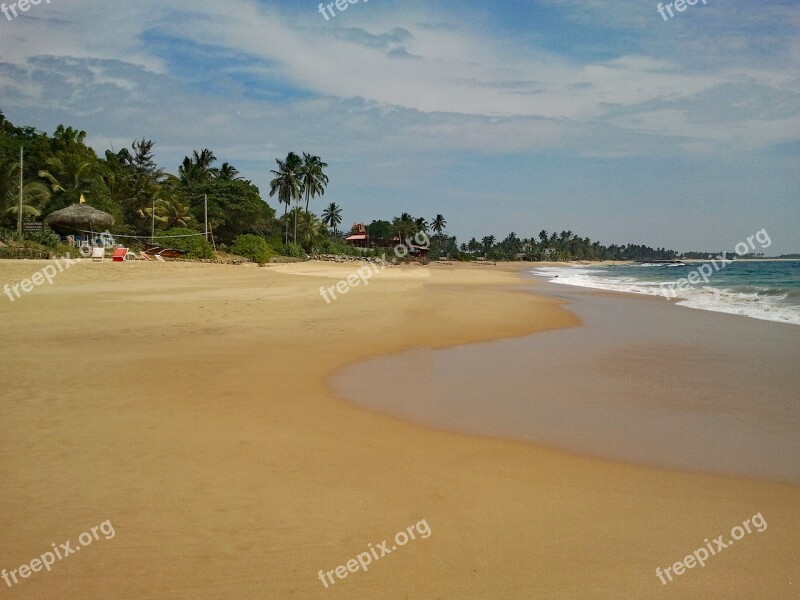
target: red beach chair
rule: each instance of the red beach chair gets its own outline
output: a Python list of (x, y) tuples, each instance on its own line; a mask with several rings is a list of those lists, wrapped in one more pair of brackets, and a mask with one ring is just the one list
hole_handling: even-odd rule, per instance
[(123, 262), (125, 259), (128, 252), (128, 248), (116, 248), (113, 253), (112, 258), (112, 262)]

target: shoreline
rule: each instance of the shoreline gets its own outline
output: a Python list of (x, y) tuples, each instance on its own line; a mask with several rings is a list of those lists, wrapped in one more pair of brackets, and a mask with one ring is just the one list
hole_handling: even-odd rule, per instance
[[(346, 364), (419, 346), (442, 348), (529, 335), (534, 330), (577, 325), (577, 319), (559, 301), (522, 292), (517, 268), (399, 267), (327, 306), (317, 291), (351, 272), (350, 266), (305, 263), (261, 269), (219, 265), (106, 264), (74, 269), (15, 304), (0, 304), (0, 350), (14, 368), (1, 372), (0, 475), (6, 483), (0, 493), (0, 568), (12, 568), (35, 557), (54, 540), (70, 539), (94, 523), (111, 520), (117, 537), (15, 587), (13, 596), (104, 598), (115, 595), (162, 600), (204, 593), (223, 599), (261, 597), (265, 588), (278, 598), (345, 597), (636, 597), (654, 595), (663, 587), (653, 572), (678, 560), (706, 536), (723, 532), (761, 510), (769, 529), (669, 586), (681, 596), (746, 598), (767, 591), (772, 598), (792, 598), (791, 577), (798, 560), (800, 490), (795, 486), (738, 478), (667, 471), (578, 456), (514, 442), (432, 431), (344, 403), (327, 391), (325, 378)], [(336, 565), (420, 518), (430, 524), (430, 537), (325, 590), (316, 571)], [(0, 264), (0, 281), (30, 269)]]
[[(800, 420), (793, 404), (797, 382), (793, 357), (800, 354), (800, 333), (780, 324), (709, 311), (678, 311), (678, 305), (664, 305), (651, 296), (545, 283), (521, 268), (520, 273), (530, 292), (561, 300), (582, 324), (575, 328), (541, 332), (513, 340), (497, 340), (455, 348), (409, 351), (388, 357), (375, 357), (344, 369), (329, 380), (334, 392), (349, 402), (435, 430), (523, 442), (587, 456), (650, 467), (755, 478), (800, 484), (796, 457), (800, 455)], [(385, 397), (367, 399), (376, 372), (393, 372)], [(437, 392), (413, 397), (403, 389), (413, 370), (416, 385)], [(770, 365), (769, 374), (745, 366), (751, 352)], [(770, 402), (759, 406), (749, 399), (770, 388)], [(747, 351), (738, 353), (731, 348), (739, 339), (749, 339)], [(571, 416), (560, 405), (567, 400), (581, 410)], [(483, 384), (488, 377), (496, 378), (499, 386)], [(627, 358), (606, 360), (606, 353)], [(724, 340), (716, 331), (727, 331)], [(645, 328), (647, 335), (635, 334)]]
[[(663, 270), (656, 265), (644, 265), (643, 273), (638, 269), (628, 272), (624, 267), (610, 273), (598, 266), (585, 265), (543, 266), (530, 270), (535, 276), (560, 287), (568, 286), (577, 289), (612, 292), (637, 296), (663, 298), (682, 307), (714, 313), (736, 315), (758, 320), (791, 325), (800, 325), (800, 309), (796, 277), (794, 281), (784, 272), (773, 276), (778, 278), (787, 276), (786, 282), (767, 283), (765, 279), (774, 275), (746, 271), (746, 277), (735, 274), (734, 261), (724, 273), (731, 275), (718, 279), (713, 277), (714, 266), (705, 263), (695, 271), (675, 273)], [(698, 263), (684, 263), (684, 267), (690, 267)], [(664, 279), (665, 273), (671, 273), (672, 278)], [(755, 281), (751, 285), (747, 280), (747, 276)], [(742, 269), (748, 269), (747, 265), (740, 265)], [(768, 260), (760, 262), (773, 263), (777, 262)], [(692, 276), (697, 280), (692, 284)]]

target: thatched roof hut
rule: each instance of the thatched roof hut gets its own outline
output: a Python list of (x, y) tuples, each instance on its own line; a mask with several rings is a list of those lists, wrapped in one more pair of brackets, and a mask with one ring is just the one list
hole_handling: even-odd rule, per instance
[(88, 229), (93, 231), (97, 228), (107, 228), (111, 226), (116, 222), (112, 215), (84, 204), (74, 204), (66, 208), (54, 212), (48, 215), (45, 219), (45, 223), (51, 226), (75, 229)]

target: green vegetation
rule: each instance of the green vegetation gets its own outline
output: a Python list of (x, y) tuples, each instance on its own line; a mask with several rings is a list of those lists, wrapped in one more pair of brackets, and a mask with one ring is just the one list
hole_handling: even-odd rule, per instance
[(163, 247), (173, 248), (179, 250), (187, 251), (186, 258), (195, 259), (212, 259), (215, 255), (212, 247), (205, 239), (202, 235), (198, 235), (197, 231), (192, 229), (179, 227), (167, 230), (162, 233), (163, 238), (158, 235), (154, 238), (154, 243), (158, 244)]
[(244, 234), (236, 238), (231, 248), (232, 253), (249, 259), (259, 264), (264, 264), (268, 262), (274, 254), (273, 250), (264, 238), (253, 234)]
[[(342, 207), (331, 201), (317, 217), (311, 210), (315, 200), (324, 196), (330, 181), (324, 170), (329, 166), (317, 155), (289, 152), (284, 159), (276, 159), (276, 168), (270, 170), (269, 195), (285, 206), (281, 217), (264, 200), (257, 186), (239, 176), (238, 169), (226, 161), (216, 168), (217, 158), (210, 149), (193, 150), (171, 174), (154, 163), (154, 141), (143, 139), (133, 141), (130, 147), (117, 151), (107, 150), (102, 158), (85, 144), (86, 132), (59, 125), (52, 136), (30, 127), (15, 127), (0, 114), (0, 229), (0, 240), (9, 240), (18, 223), (20, 187), (19, 147), (23, 147), (25, 158), (22, 175), (22, 218), (40, 221), (49, 214), (77, 202), (82, 196), (87, 204), (112, 215), (116, 223), (110, 233), (149, 242), (151, 235), (164, 246), (188, 251), (188, 258), (209, 259), (215, 254), (203, 235), (207, 217), (212, 244), (262, 263), (277, 254), (301, 259), (314, 254), (336, 254), (356, 256), (380, 256), (399, 243), (421, 245), (429, 241), (429, 257), (459, 260), (600, 260), (673, 259), (679, 255), (675, 251), (638, 245), (606, 246), (563, 230), (560, 234), (543, 231), (524, 239), (512, 232), (499, 243), (493, 235), (459, 244), (456, 238), (447, 234), (447, 221), (441, 213), (429, 220), (406, 213), (388, 220), (373, 220), (366, 228), (369, 248), (356, 248), (344, 242), (340, 229), (343, 219)], [(25, 240), (51, 248), (59, 243), (54, 232), (23, 235)], [(137, 245), (131, 238), (118, 237), (130, 245)], [(58, 234), (80, 233), (61, 228)], [(355, 225), (352, 232), (365, 233)]]
[(521, 239), (513, 232), (497, 244), (494, 236), (484, 237), (480, 242), (474, 238), (459, 247), (465, 253), (490, 260), (525, 260), (540, 261), (544, 260), (559, 261), (582, 260), (592, 261), (599, 260), (637, 260), (674, 259), (678, 257), (678, 252), (662, 248), (656, 249), (641, 245), (617, 245), (605, 246), (586, 238), (582, 238), (569, 231), (563, 231), (558, 234), (541, 230), (537, 236)]

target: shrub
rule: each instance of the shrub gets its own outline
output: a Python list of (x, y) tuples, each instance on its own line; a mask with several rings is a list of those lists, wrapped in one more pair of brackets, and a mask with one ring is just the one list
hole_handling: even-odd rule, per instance
[(294, 258), (306, 258), (306, 253), (300, 245), (296, 243), (290, 243), (284, 246), (283, 255)]
[(254, 262), (261, 264), (267, 263), (274, 254), (270, 246), (264, 238), (253, 234), (244, 234), (235, 238), (231, 250), (233, 254), (247, 258)]
[(59, 235), (53, 232), (49, 227), (45, 226), (41, 232), (29, 233), (25, 233), (25, 238), (42, 245), (53, 248), (58, 248), (61, 244), (61, 239)]
[(349, 256), (364, 256), (370, 253), (356, 248), (340, 240), (332, 238), (327, 238), (318, 243), (317, 251), (322, 254), (329, 254)]
[[(214, 257), (213, 249), (203, 236), (196, 231), (186, 228), (174, 228), (165, 231), (155, 237), (155, 242), (164, 247), (187, 251), (186, 258), (193, 259), (210, 259)], [(166, 237), (168, 236), (187, 236), (185, 237)]]

